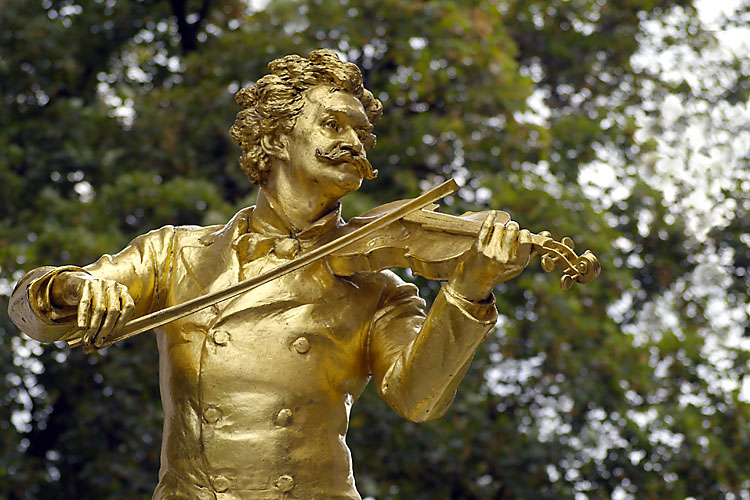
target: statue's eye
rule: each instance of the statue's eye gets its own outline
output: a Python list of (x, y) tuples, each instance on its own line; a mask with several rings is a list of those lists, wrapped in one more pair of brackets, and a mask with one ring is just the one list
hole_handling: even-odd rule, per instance
[(324, 124), (324, 126), (331, 129), (335, 131), (339, 131), (339, 125), (337, 121), (332, 119), (327, 121)]

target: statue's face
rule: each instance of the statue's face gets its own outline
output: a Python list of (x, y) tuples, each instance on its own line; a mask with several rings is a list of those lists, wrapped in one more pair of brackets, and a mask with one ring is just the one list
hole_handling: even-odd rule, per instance
[(342, 91), (337, 91), (327, 86), (319, 86), (307, 91), (303, 110), (297, 118), (293, 131), (287, 137), (288, 173), (297, 183), (314, 184), (329, 196), (338, 198), (359, 188), (364, 177), (371, 177), (372, 168), (367, 160), (363, 142), (372, 129), (361, 103), (355, 96)]

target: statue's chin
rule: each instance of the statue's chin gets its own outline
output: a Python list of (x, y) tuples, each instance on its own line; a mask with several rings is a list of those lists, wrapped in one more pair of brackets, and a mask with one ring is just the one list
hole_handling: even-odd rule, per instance
[(337, 187), (339, 192), (339, 196), (343, 196), (359, 189), (363, 180), (358, 168), (354, 165), (348, 164), (340, 164), (331, 167), (335, 170), (329, 177), (329, 182)]
[(363, 178), (358, 168), (353, 165), (347, 165), (346, 168), (340, 171), (339, 184), (347, 193), (355, 191), (362, 185)]

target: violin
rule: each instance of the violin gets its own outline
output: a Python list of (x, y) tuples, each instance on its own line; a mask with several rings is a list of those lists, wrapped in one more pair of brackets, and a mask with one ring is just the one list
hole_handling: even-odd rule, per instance
[[(360, 273), (371, 273), (392, 268), (409, 268), (416, 274), (434, 280), (448, 280), (461, 256), (473, 246), (487, 213), (469, 213), (459, 217), (437, 212), (434, 202), (458, 190), (459, 186), (454, 180), (449, 180), (414, 199), (391, 202), (353, 219), (326, 243), (272, 269), (221, 290), (145, 315), (127, 322), (122, 329), (98, 347), (86, 345), (85, 352), (89, 353), (165, 324), (250, 290), (320, 259), (325, 259), (332, 272), (340, 276), (349, 276)], [(567, 291), (574, 282), (587, 283), (597, 277), (601, 269), (597, 259), (589, 250), (579, 257), (573, 250), (574, 245), (570, 237), (557, 242), (547, 232), (531, 235), (533, 250), (541, 255), (542, 268), (548, 272), (558, 267), (562, 270), (561, 287)], [(511, 218), (506, 212), (498, 212), (496, 223), (507, 223)], [(85, 345), (80, 337), (67, 341), (70, 348)]]
[[(409, 268), (415, 274), (431, 280), (444, 281), (449, 279), (462, 255), (473, 246), (488, 212), (468, 212), (460, 216), (449, 215), (437, 211), (438, 204), (430, 204), (382, 228), (369, 237), (361, 239), (326, 257), (328, 264), (334, 275), (345, 276), (361, 273), (371, 273), (393, 268)], [(589, 283), (599, 275), (601, 267), (595, 255), (588, 250), (579, 256), (574, 252), (575, 244), (571, 238), (565, 236), (560, 242), (553, 239), (548, 231), (531, 235), (532, 251), (540, 255), (542, 268), (546, 273), (558, 268), (561, 272), (560, 285), (563, 290), (569, 290), (575, 282), (583, 284)], [(407, 202), (409, 200), (400, 200), (383, 205), (350, 220), (342, 229), (348, 232), (368, 224)], [(512, 219), (507, 212), (497, 211), (496, 225), (508, 223)]]

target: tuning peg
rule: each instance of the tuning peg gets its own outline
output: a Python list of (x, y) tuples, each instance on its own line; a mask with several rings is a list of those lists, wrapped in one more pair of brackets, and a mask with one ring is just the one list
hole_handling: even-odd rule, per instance
[(561, 243), (566, 246), (572, 250), (575, 248), (575, 244), (573, 240), (569, 237), (566, 237), (562, 238)]
[(550, 255), (545, 255), (541, 257), (541, 265), (542, 269), (546, 272), (550, 272), (555, 269), (556, 258)]
[(562, 290), (569, 290), (572, 286), (574, 282), (575, 281), (573, 277), (567, 274), (564, 274), (560, 279), (560, 285)]

